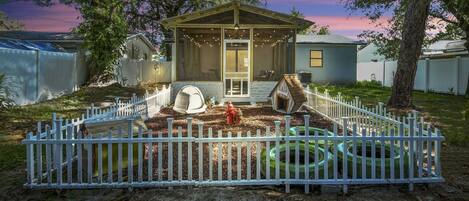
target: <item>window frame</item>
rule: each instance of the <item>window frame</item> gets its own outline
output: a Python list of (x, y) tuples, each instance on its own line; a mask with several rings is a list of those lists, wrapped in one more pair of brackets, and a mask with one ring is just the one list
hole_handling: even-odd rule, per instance
[[(309, 67), (312, 68), (323, 68), (324, 66), (324, 52), (323, 50), (311, 49), (310, 48), (309, 54), (310, 52), (309, 57)], [(319, 66), (312, 66), (312, 62), (310, 62), (314, 59), (316, 60), (320, 59), (321, 61), (321, 65)], [(321, 57), (319, 58), (313, 58), (312, 55), (313, 50), (315, 52), (321, 52)]]

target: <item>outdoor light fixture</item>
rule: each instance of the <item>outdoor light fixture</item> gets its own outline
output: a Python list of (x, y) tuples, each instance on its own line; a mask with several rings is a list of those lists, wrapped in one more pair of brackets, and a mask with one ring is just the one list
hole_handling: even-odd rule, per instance
[(239, 25), (237, 24), (235, 24), (234, 29), (237, 30), (239, 29)]
[(158, 79), (158, 75), (160, 74), (160, 65), (157, 63), (155, 63), (153, 67), (156, 72), (155, 73), (155, 81), (156, 83)]

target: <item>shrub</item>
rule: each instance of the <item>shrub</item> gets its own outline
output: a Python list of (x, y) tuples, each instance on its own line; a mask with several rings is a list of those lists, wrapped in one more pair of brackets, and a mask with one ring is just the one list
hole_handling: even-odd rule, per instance
[(12, 93), (6, 82), (6, 78), (5, 74), (0, 74), (0, 108), (5, 108), (10, 106), (14, 104), (13, 100), (10, 97)]
[(354, 85), (355, 87), (372, 88), (383, 88), (383, 87), (380, 81), (372, 80), (370, 81), (367, 80), (363, 81), (359, 81)]

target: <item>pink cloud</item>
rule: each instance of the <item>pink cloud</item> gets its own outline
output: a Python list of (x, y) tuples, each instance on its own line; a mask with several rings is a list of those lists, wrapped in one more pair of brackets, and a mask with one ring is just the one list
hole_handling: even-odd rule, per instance
[(386, 26), (388, 18), (383, 18), (374, 23), (370, 20), (365, 17), (353, 16), (344, 17), (340, 16), (307, 16), (306, 19), (315, 22), (320, 25), (324, 26), (325, 25), (329, 26), (330, 30), (335, 31), (351, 31), (374, 30), (382, 30), (382, 27), (376, 27), (377, 23), (381, 23), (381, 26)]

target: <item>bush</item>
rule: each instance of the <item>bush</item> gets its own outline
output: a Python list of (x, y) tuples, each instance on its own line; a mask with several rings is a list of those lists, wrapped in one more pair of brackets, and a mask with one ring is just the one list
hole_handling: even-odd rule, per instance
[(12, 94), (10, 89), (7, 85), (6, 81), (6, 77), (4, 74), (0, 74), (0, 108), (5, 108), (10, 106), (14, 104), (13, 100), (10, 98), (11, 94)]
[(383, 88), (382, 83), (380, 81), (372, 80), (370, 81), (367, 80), (363, 81), (359, 81), (353, 86), (355, 87), (372, 88)]

